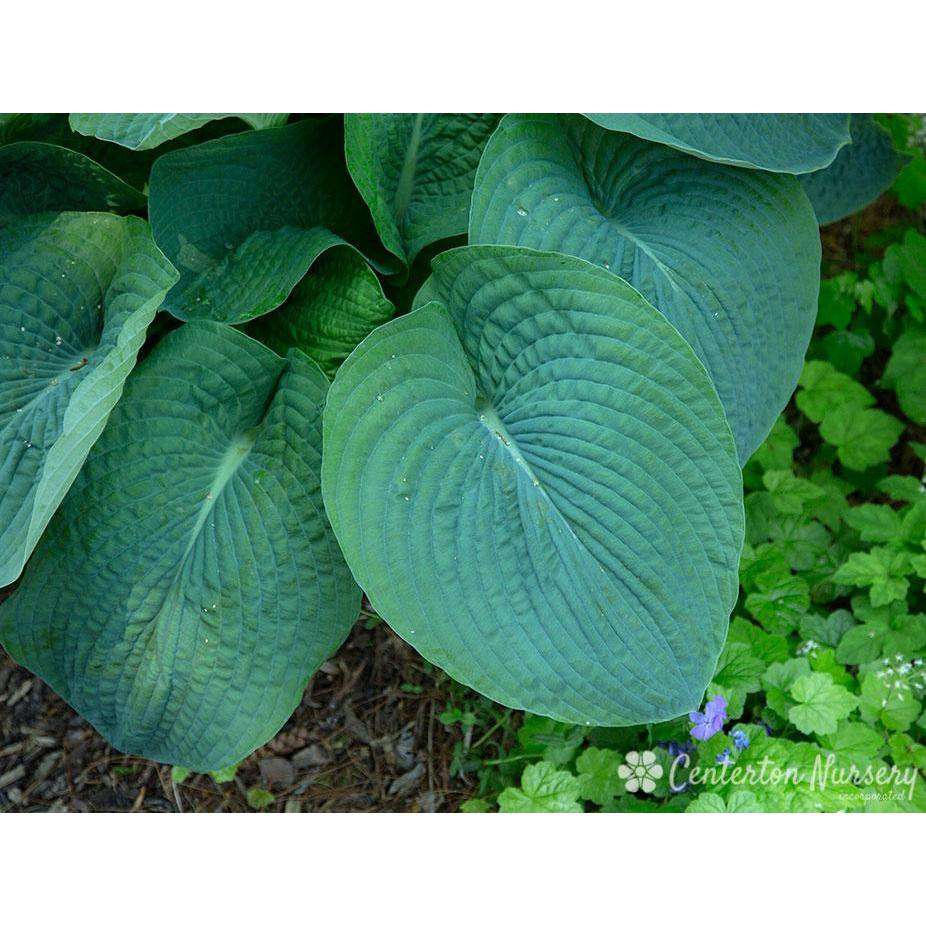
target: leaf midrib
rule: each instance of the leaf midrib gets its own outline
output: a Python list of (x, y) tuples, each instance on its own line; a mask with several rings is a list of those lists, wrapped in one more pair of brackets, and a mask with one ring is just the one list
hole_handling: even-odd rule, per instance
[(397, 225), (401, 226), (411, 200), (411, 196), (414, 186), (414, 178), (417, 165), (422, 133), (424, 113), (417, 113), (414, 122), (400, 173), (393, 204)]
[(257, 439), (259, 427), (238, 434), (233, 438), (222, 457), (212, 482), (192, 528), (189, 541), (181, 561), (182, 566), (193, 547), (209, 515), (213, 510), (218, 498), (250, 453)]
[[(483, 396), (476, 396), (476, 407), (481, 425), (491, 431), (504, 446), (512, 460), (527, 473), (535, 490), (544, 498), (576, 544), (602, 571), (613, 582), (609, 569), (579, 536), (572, 522), (553, 500), (536, 474), (521, 452), (516, 440), (510, 435), (491, 401)], [(650, 633), (655, 641), (673, 660), (681, 677), (685, 679), (685, 686), (690, 687), (687, 679), (681, 668), (677, 655), (660, 628), (650, 628)], [(696, 694), (692, 692), (691, 699), (696, 700)]]

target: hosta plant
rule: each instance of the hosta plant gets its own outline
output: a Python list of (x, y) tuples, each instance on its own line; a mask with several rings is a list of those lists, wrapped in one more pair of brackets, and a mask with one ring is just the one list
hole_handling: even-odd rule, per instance
[[(464, 811), (539, 812), (926, 811), (926, 442), (922, 441), (926, 395), (917, 386), (915, 371), (926, 368), (921, 272), (915, 257), (926, 238), (915, 226), (889, 224), (853, 245), (852, 270), (830, 271), (821, 288), (816, 329), (795, 398), (744, 469), (747, 539), (740, 562), (740, 596), (702, 708), (664, 723), (602, 728), (504, 712), (465, 689), (450, 689), (442, 722), (462, 727), (451, 770), (473, 784)], [(866, 425), (845, 443), (845, 423), (858, 419)]]
[[(821, 265), (818, 223), (839, 218), (878, 196), (904, 163), (886, 131), (866, 115), (615, 115), (353, 114), (321, 117), (268, 114), (73, 114), (0, 117), (0, 583), (16, 586), (0, 609), (0, 642), (123, 750), (202, 771), (230, 766), (272, 737), (294, 709), (311, 674), (341, 644), (360, 611), (362, 594), (399, 635), (457, 680), (496, 701), (577, 726), (614, 727), (671, 721), (700, 707), (728, 638), (745, 536), (742, 467), (765, 439), (798, 383), (845, 466), (868, 467), (895, 427), (865, 405), (841, 414), (826, 397), (837, 368), (803, 366), (816, 315)], [(837, 580), (871, 590), (873, 607), (898, 589), (919, 563), (914, 550), (886, 545), (849, 560)], [(916, 377), (920, 334), (912, 330), (887, 375), (915, 415), (923, 392)], [(817, 724), (814, 705), (834, 700), (817, 683), (803, 682), (790, 692), (802, 723)], [(766, 475), (771, 504), (795, 506), (809, 492), (773, 467)], [(772, 611), (759, 575), (746, 609)]]

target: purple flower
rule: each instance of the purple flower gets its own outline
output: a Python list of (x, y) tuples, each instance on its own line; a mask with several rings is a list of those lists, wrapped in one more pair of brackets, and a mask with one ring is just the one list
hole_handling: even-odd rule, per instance
[(717, 695), (706, 704), (703, 712), (694, 711), (689, 713), (689, 719), (694, 725), (691, 731), (691, 736), (698, 740), (707, 740), (722, 730), (723, 725), (727, 718), (726, 711), (727, 703), (724, 697)]
[(734, 730), (732, 736), (733, 744), (738, 751), (744, 751), (749, 745), (750, 741), (748, 735), (742, 730)]
[(674, 758), (680, 756), (689, 755), (693, 752), (695, 747), (693, 742), (689, 740), (684, 743), (674, 741), (670, 741), (665, 744), (664, 748), (666, 748), (670, 756)]
[(733, 760), (730, 754), (730, 750), (727, 748), (716, 756), (716, 763), (722, 765), (727, 766), (733, 763)]

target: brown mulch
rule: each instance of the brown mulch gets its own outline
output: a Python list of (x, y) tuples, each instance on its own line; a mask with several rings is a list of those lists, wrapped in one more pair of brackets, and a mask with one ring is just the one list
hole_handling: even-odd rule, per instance
[(886, 228), (915, 226), (922, 224), (922, 217), (904, 208), (892, 196), (884, 196), (861, 212), (846, 219), (821, 228), (823, 271), (824, 277), (840, 270), (852, 269), (855, 265), (861, 245), (868, 239), (870, 244), (875, 244), (871, 236), (876, 235)]
[(0, 812), (59, 811), (178, 812), (252, 811), (245, 795), (255, 786), (273, 794), (271, 811), (453, 811), (469, 794), (460, 781), (451, 781), (449, 767), (455, 735), (437, 720), (446, 702), (443, 675), (425, 664), (419, 655), (381, 623), (369, 630), (360, 622), (342, 648), (313, 677), (297, 711), (272, 741), (241, 763), (233, 781), (217, 784), (210, 776), (193, 774), (180, 784), (172, 782), (171, 767), (119, 753), (35, 676), (14, 664), (0, 648)]

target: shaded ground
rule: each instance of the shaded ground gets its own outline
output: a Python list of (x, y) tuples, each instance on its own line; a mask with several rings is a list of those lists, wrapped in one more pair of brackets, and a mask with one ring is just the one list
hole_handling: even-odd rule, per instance
[(118, 753), (40, 680), (17, 666), (0, 649), (0, 811), (248, 811), (247, 791), (256, 786), (273, 793), (275, 800), (269, 809), (295, 811), (450, 811), (469, 795), (459, 782), (450, 781), (449, 766), (454, 738), (437, 719), (445, 704), (444, 676), (423, 666), (421, 658), (382, 623), (369, 630), (360, 622), (343, 648), (313, 677), (298, 709), (279, 735), (240, 765), (235, 780), (218, 785), (209, 775), (191, 775), (179, 785), (172, 780), (170, 767)]

